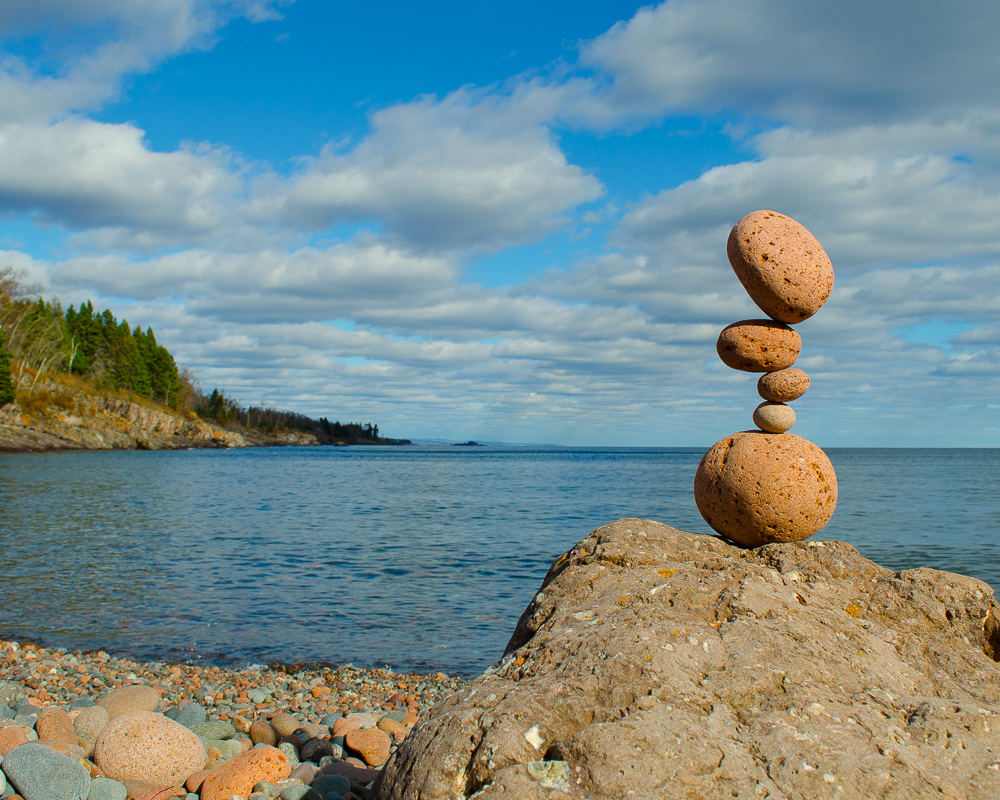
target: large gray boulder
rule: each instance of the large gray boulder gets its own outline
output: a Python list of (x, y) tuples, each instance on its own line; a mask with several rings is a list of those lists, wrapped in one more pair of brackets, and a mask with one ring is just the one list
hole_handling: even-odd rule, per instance
[(626, 518), (595, 531), (556, 561), (517, 625), (504, 657), (481, 677), (435, 707), (388, 762), (374, 788), (375, 798), (433, 799), (641, 798), (1000, 798), (1000, 614), (989, 585), (969, 577), (924, 568), (897, 573), (877, 565), (843, 542), (795, 542), (744, 550), (715, 537), (688, 533), (654, 522)]

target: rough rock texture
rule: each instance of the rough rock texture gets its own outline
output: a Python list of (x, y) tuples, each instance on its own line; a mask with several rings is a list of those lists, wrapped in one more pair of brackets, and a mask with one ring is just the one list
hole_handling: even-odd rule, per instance
[(735, 273), (751, 298), (769, 317), (790, 324), (801, 322), (816, 313), (830, 295), (834, 282), (834, 271), (829, 258), (817, 240), (804, 226), (787, 216), (774, 211), (762, 210), (746, 215), (732, 229), (727, 244), (727, 254)]
[(743, 546), (753, 547), (768, 543), (802, 540), (818, 532), (832, 518), (838, 498), (838, 485), (833, 467), (825, 453), (815, 444), (794, 434), (745, 431), (727, 436), (712, 446), (702, 459), (695, 474), (694, 495), (699, 510), (712, 529)]
[(717, 352), (721, 360), (731, 368), (748, 372), (768, 372), (780, 370), (790, 367), (798, 357), (802, 344), (800, 335), (788, 326), (772, 320), (743, 320), (731, 324), (722, 330), (717, 341)]
[(895, 573), (862, 557), (852, 546), (838, 542), (782, 543), (747, 551), (713, 536), (686, 533), (655, 522), (627, 518), (597, 530), (557, 559), (516, 627), (504, 658), (476, 681), (437, 705), (387, 763), (372, 793), (378, 800), (491, 799), (589, 798), (593, 800), (699, 798), (703, 799), (924, 798), (983, 799), (1000, 797), (1000, 701), (1000, 613), (990, 588), (979, 580), (926, 568)]
[(235, 794), (248, 797), (253, 787), (259, 782), (264, 781), (274, 784), (288, 777), (291, 771), (291, 766), (287, 758), (281, 751), (269, 746), (264, 746), (253, 750), (228, 762), (212, 772), (201, 785), (200, 792), (201, 800), (226, 800)]
[(15, 403), (0, 408), (0, 451), (100, 450), (117, 449), (178, 449), (194, 447), (242, 447), (248, 444), (240, 434), (226, 431), (213, 425), (117, 398), (92, 395), (81, 392), (68, 393), (53, 382), (50, 389), (55, 396), (66, 398), (58, 414), (39, 416), (26, 413)]
[(776, 402), (790, 402), (802, 396), (808, 389), (810, 385), (809, 375), (805, 371), (795, 368), (790, 368), (764, 374), (759, 379), (757, 385), (758, 394), (765, 400)]
[(795, 411), (785, 403), (766, 401), (757, 406), (753, 413), (753, 421), (756, 426), (767, 433), (783, 433), (789, 430), (794, 426), (796, 419)]

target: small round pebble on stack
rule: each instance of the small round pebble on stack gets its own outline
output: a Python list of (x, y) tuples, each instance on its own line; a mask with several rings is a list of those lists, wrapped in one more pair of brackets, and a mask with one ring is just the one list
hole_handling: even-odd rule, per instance
[(810, 387), (809, 375), (793, 367), (801, 348), (801, 336), (789, 326), (813, 316), (828, 299), (835, 279), (831, 261), (811, 232), (794, 220), (774, 211), (762, 210), (747, 215), (733, 227), (726, 247), (731, 266), (750, 297), (770, 319), (740, 321), (727, 326), (718, 337), (717, 353), (727, 366), (741, 371), (763, 373), (756, 387), (764, 401), (753, 411), (753, 421), (759, 430), (735, 433), (717, 442), (702, 459), (695, 476), (694, 491), (699, 511), (714, 530), (741, 545), (753, 548), (767, 543), (804, 540), (827, 524), (836, 507), (838, 493), (836, 475), (826, 454), (817, 445), (788, 432), (796, 422), (795, 411), (786, 404), (798, 398)]

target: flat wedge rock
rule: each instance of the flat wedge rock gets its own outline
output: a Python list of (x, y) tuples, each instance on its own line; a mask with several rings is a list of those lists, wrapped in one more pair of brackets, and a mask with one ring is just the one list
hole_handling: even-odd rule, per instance
[(829, 257), (814, 236), (802, 225), (786, 215), (766, 209), (746, 215), (732, 228), (727, 245), (727, 254), (734, 271), (754, 303), (771, 318), (790, 324), (801, 322), (816, 313), (829, 297), (834, 283), (834, 271)]
[(771, 320), (743, 320), (731, 324), (722, 330), (717, 341), (717, 352), (721, 360), (731, 368), (748, 372), (771, 372), (785, 369), (792, 366), (797, 358), (802, 346), (801, 336), (785, 324)]
[(753, 414), (753, 422), (761, 430), (770, 433), (783, 433), (789, 430), (794, 426), (796, 418), (795, 412), (788, 404), (765, 401), (757, 406)]
[(704, 519), (715, 531), (745, 547), (758, 547), (768, 543), (798, 541), (810, 537), (825, 526), (834, 513), (838, 497), (838, 486), (833, 466), (826, 455), (818, 446), (794, 434), (745, 431), (732, 434), (713, 445), (701, 460), (695, 476), (694, 489), (696, 503)]
[(757, 392), (764, 400), (785, 403), (790, 402), (802, 396), (808, 389), (810, 385), (810, 378), (805, 371), (795, 368), (791, 368), (763, 374), (757, 382)]

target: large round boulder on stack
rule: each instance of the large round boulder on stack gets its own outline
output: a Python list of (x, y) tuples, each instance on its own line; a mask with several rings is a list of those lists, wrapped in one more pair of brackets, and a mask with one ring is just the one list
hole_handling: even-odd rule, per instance
[(748, 372), (768, 372), (786, 369), (794, 363), (800, 351), (802, 342), (799, 334), (787, 325), (771, 320), (742, 320), (727, 326), (720, 334), (717, 341), (717, 351), (721, 360), (731, 368)]
[(756, 431), (744, 431), (726, 437), (715, 444), (701, 460), (694, 481), (695, 500), (702, 515), (715, 531), (745, 547), (757, 547), (767, 543), (803, 540), (818, 532), (831, 518), (837, 504), (838, 488), (835, 472), (827, 456), (819, 447), (805, 439), (789, 433), (773, 434)]
[(801, 322), (816, 313), (830, 295), (834, 281), (834, 272), (829, 257), (814, 236), (802, 225), (789, 217), (774, 211), (762, 210), (746, 215), (732, 228), (727, 245), (727, 253), (734, 271), (753, 301), (771, 318), (790, 324)]

